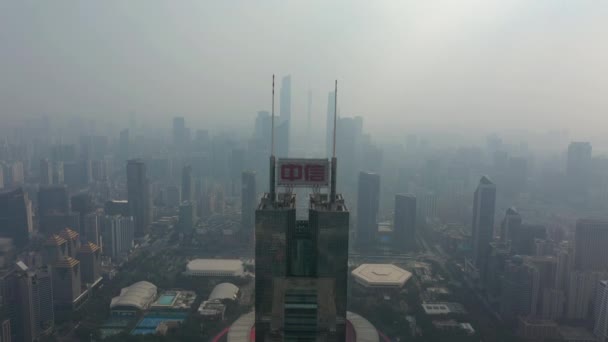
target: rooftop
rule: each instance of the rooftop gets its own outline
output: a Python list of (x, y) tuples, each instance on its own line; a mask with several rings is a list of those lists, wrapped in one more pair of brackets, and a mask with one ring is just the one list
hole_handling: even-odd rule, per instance
[(61, 257), (55, 262), (54, 267), (59, 268), (71, 268), (79, 264), (79, 261), (71, 257), (67, 257), (63, 256), (65, 257)]
[(241, 260), (235, 259), (196, 259), (189, 261), (186, 267), (188, 273), (231, 273), (234, 275), (241, 275), (243, 272), (243, 264)]
[(44, 243), (45, 246), (58, 246), (67, 242), (65, 239), (60, 236), (56, 234), (52, 234), (52, 235), (48, 237), (46, 241)]
[(99, 250), (101, 248), (95, 244), (91, 242), (87, 242), (89, 243), (82, 244), (79, 250), (79, 253), (87, 254), (91, 254)]
[(65, 227), (59, 234), (60, 236), (67, 240), (71, 239), (74, 240), (78, 238), (79, 236), (79, 234), (73, 230), (69, 228)]
[(409, 272), (391, 264), (363, 264), (351, 272), (354, 278), (361, 284), (368, 287), (373, 287), (377, 286), (382, 287), (401, 287), (412, 277), (412, 273)]

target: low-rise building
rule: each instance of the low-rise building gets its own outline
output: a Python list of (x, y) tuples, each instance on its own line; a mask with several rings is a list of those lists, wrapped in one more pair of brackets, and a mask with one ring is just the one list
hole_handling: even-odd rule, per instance
[(235, 259), (194, 259), (187, 263), (185, 274), (189, 276), (218, 277), (239, 277), (244, 275), (243, 264), (241, 260)]
[(412, 276), (411, 273), (396, 266), (391, 264), (363, 264), (352, 271), (352, 275), (357, 283), (368, 288), (402, 288)]

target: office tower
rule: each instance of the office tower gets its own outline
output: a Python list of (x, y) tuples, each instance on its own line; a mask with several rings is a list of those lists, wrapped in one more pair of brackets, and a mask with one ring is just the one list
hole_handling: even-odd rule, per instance
[(242, 236), (249, 240), (253, 240), (253, 237), (255, 229), (255, 210), (257, 197), (256, 180), (256, 173), (253, 171), (243, 171), (241, 179), (241, 209), (242, 215), (241, 219), (242, 225), (241, 229), (242, 231)]
[(371, 157), (361, 148), (364, 138), (362, 132), (363, 121), (361, 117), (345, 117), (338, 119), (336, 143), (336, 152), (340, 157), (341, 167), (338, 176), (339, 185), (343, 188), (353, 188), (358, 176), (357, 172), (362, 169), (374, 172), (378, 171), (379, 164), (375, 164), (376, 156), (372, 156), (365, 164), (360, 161), (366, 157)]
[(542, 305), (540, 313), (542, 318), (553, 320), (557, 320), (562, 318), (564, 314), (565, 304), (566, 299), (564, 291), (553, 288), (547, 288), (542, 291)]
[(52, 162), (47, 159), (42, 159), (40, 162), (40, 171), (39, 180), (41, 185), (46, 185), (46, 186), (54, 184), (53, 183), (53, 167)]
[(9, 178), (9, 184), (14, 187), (19, 186), (24, 184), (25, 180), (25, 171), (24, 167), (23, 162), (19, 161), (16, 161), (9, 164), (8, 172)]
[(285, 119), (281, 117), (277, 117), (277, 124), (275, 130), (275, 134), (277, 143), (275, 147), (276, 149), (277, 156), (282, 157), (288, 157), (289, 149), (289, 133), (290, 121)]
[(550, 310), (544, 313), (542, 309), (549, 309), (549, 307), (545, 308), (545, 304), (550, 304), (542, 302), (547, 292), (555, 288), (555, 278), (557, 262), (556, 258), (552, 256), (528, 256), (523, 258), (526, 263), (535, 269), (535, 285), (531, 311), (532, 315), (538, 316), (546, 318), (551, 314)]
[(380, 189), (380, 177), (377, 173), (363, 172), (359, 172), (359, 180), (357, 202), (357, 207), (356, 244), (359, 249), (368, 249), (373, 247), (377, 230), (377, 216), (379, 207)]
[(536, 254), (536, 246), (535, 241), (538, 239), (546, 239), (546, 228), (541, 225), (534, 225), (522, 224), (522, 225), (510, 227), (510, 231), (508, 232), (512, 253), (522, 255), (532, 255)]
[(117, 215), (107, 215), (101, 218), (102, 250), (103, 254), (111, 257), (115, 259), (126, 255), (132, 247), (134, 239), (135, 222), (133, 218), (129, 216), (128, 217)]
[(482, 283), (485, 283), (487, 257), (490, 251), (490, 243), (493, 239), (494, 221), (496, 193), (496, 186), (484, 175), (480, 180), (474, 196), (474, 200), (472, 224), (473, 256), (473, 261), (480, 275)]
[(95, 244), (91, 242), (83, 243), (78, 250), (77, 258), (80, 262), (81, 266), (81, 281), (86, 284), (93, 284), (100, 279), (101, 269), (101, 254), (100, 247)]
[(597, 338), (597, 342), (608, 342), (608, 280), (603, 280), (598, 283), (594, 312), (594, 333)]
[(525, 316), (529, 314), (532, 308), (534, 294), (535, 272), (534, 268), (524, 262), (523, 257), (516, 256), (506, 262), (501, 288), (500, 312), (503, 319), (510, 321), (514, 320), (517, 316)]
[(574, 271), (570, 273), (567, 292), (566, 311), (566, 318), (580, 320), (589, 318), (594, 307), (594, 305), (597, 301), (595, 297), (598, 285), (600, 280), (608, 279), (608, 272), (582, 271)]
[(90, 160), (77, 160), (79, 161), (64, 162), (63, 165), (64, 181), (66, 185), (77, 188), (87, 186), (92, 180), (92, 166)]
[(181, 198), (180, 188), (177, 186), (168, 186), (165, 191), (165, 205), (169, 207), (178, 207), (180, 203), (180, 196)]
[(46, 240), (43, 245), (42, 254), (42, 262), (47, 265), (51, 265), (58, 261), (59, 259), (68, 255), (68, 244), (67, 240), (60, 236), (56, 234), (51, 234)]
[(574, 266), (577, 270), (588, 271), (604, 271), (608, 270), (608, 221), (580, 219), (576, 224), (574, 250)]
[(591, 170), (592, 147), (589, 142), (571, 142), (568, 147), (566, 172), (569, 180), (570, 190), (578, 193), (586, 191), (589, 185)]
[(68, 256), (61, 256), (52, 264), (53, 296), (55, 307), (62, 309), (72, 309), (76, 300), (81, 295), (81, 277), (80, 262), (72, 257)]
[(348, 246), (348, 211), (340, 194), (332, 204), (327, 195), (316, 194), (311, 196), (308, 221), (296, 220), (295, 194), (279, 194), (279, 199), (273, 202), (271, 194), (266, 194), (262, 199), (256, 213), (256, 341), (265, 341), (272, 337), (287, 340), (297, 337), (312, 340), (320, 336), (326, 341), (344, 341), (345, 331), (346, 297)]
[(515, 208), (511, 207), (506, 210), (505, 217), (501, 223), (500, 232), (500, 238), (501, 242), (505, 243), (510, 241), (509, 232), (513, 230), (517, 230), (521, 227), (522, 223), (522, 218)]
[(4, 169), (1, 163), (0, 165), (0, 190), (4, 188), (5, 184), (4, 175)]
[(103, 213), (102, 209), (97, 211), (98, 212), (93, 212), (85, 215), (84, 220), (84, 226), (81, 226), (81, 239), (84, 241), (88, 241), (98, 245), (100, 244), (100, 230), (99, 226), (100, 226), (99, 220)]
[(121, 162), (124, 162), (128, 160), (130, 155), (130, 146), (129, 129), (125, 129), (120, 132), (119, 137), (119, 148), (118, 155), (120, 159)]
[(422, 224), (426, 223), (426, 220), (429, 219), (437, 218), (439, 214), (438, 211), (437, 199), (437, 195), (433, 192), (424, 192), (417, 195), (417, 217)]
[(179, 207), (179, 212), (178, 227), (180, 232), (188, 235), (192, 234), (194, 230), (195, 220), (195, 216), (194, 207), (192, 203), (187, 201), (182, 203)]
[(574, 254), (573, 249), (569, 243), (569, 242), (564, 241), (557, 247), (555, 253), (557, 258), (556, 281), (555, 279), (556, 288), (560, 290), (565, 291), (567, 287), (569, 280), (569, 276), (574, 266)]
[(77, 251), (80, 249), (80, 245), (79, 234), (75, 231), (69, 228), (65, 228), (59, 232), (59, 236), (66, 240), (67, 244), (67, 251), (66, 255), (69, 257), (76, 258)]
[[(130, 216), (130, 209), (129, 202), (125, 200), (110, 200), (105, 203), (104, 207), (104, 211), (106, 215), (113, 216), (117, 215), (124, 216)], [(178, 200), (179, 203), (179, 197)]]
[(143, 161), (139, 160), (129, 160), (127, 166), (127, 181), (128, 201), (130, 209), (130, 215), (134, 217), (135, 221), (135, 237), (142, 237), (147, 234), (151, 220), (151, 201), (149, 183), (146, 173), (146, 167)]
[(12, 239), (16, 247), (21, 248), (25, 246), (29, 240), (29, 236), (33, 228), (31, 203), (27, 195), (21, 187), (12, 191), (0, 193), (0, 236)]
[(194, 186), (192, 174), (192, 166), (188, 165), (182, 169), (181, 186), (181, 201), (184, 202), (184, 201), (191, 202), (193, 201), (193, 186)]
[[(334, 126), (333, 123), (335, 112), (335, 92), (329, 92), (328, 95), (327, 107), (326, 118), (326, 150), (327, 156), (332, 155), (332, 150), (333, 130)], [(342, 155), (340, 154), (342, 161)]]
[(511, 256), (509, 245), (498, 241), (494, 241), (490, 243), (491, 248), (488, 259), (487, 266), (493, 272), (488, 272), (486, 282), (486, 287), (490, 300), (499, 299), (501, 292), (502, 281), (506, 265)]
[(230, 169), (230, 177), (231, 195), (236, 197), (240, 196), (240, 182), (242, 175), (242, 171), (246, 168), (245, 164), (245, 160), (246, 154), (245, 150), (240, 148), (236, 148), (231, 150)]
[(53, 164), (53, 184), (60, 185), (60, 184), (64, 184), (65, 177), (64, 172), (64, 166), (63, 161), (54, 161)]
[(91, 195), (87, 192), (82, 192), (73, 196), (72, 196), (70, 200), (71, 206), (72, 211), (78, 214), (79, 220), (79, 226), (84, 232), (85, 222), (85, 217), (94, 210), (93, 200)]
[(70, 212), (70, 202), (67, 187), (62, 185), (52, 186), (40, 187), (38, 194), (38, 214), (40, 217), (53, 214), (66, 214)]
[(6, 299), (4, 304), (8, 306), (8, 314), (11, 319), (11, 329), (13, 341), (27, 341), (29, 342), (38, 341), (41, 336), (46, 335), (51, 332), (54, 324), (54, 317), (51, 281), (50, 273), (44, 268), (37, 270), (29, 268), (24, 262), (20, 261), (15, 264), (14, 268), (8, 271), (2, 278), (2, 296), (6, 295), (11, 297), (2, 297)]
[(173, 143), (175, 147), (179, 149), (187, 147), (190, 141), (190, 131), (186, 128), (185, 121), (184, 117), (175, 117), (173, 120)]
[(394, 228), (394, 242), (397, 250), (404, 251), (410, 251), (416, 248), (416, 197), (408, 194), (396, 194), (395, 199)]
[(92, 180), (96, 182), (104, 182), (108, 180), (108, 162), (109, 161), (101, 159), (103, 160), (95, 160), (91, 161), (91, 172)]

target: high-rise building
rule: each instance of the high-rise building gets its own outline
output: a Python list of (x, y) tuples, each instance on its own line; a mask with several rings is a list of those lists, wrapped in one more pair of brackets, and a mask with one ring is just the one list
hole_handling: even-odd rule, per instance
[(600, 280), (608, 279), (608, 272), (580, 271), (574, 271), (570, 273), (567, 292), (566, 311), (566, 318), (576, 320), (588, 319), (591, 315), (594, 307), (593, 303), (597, 303), (595, 296), (597, 292), (597, 287)]
[(257, 197), (256, 180), (256, 173), (253, 171), (243, 171), (241, 179), (241, 209), (242, 235), (252, 241), (255, 229), (255, 210)]
[(526, 255), (532, 255), (536, 254), (536, 246), (535, 241), (538, 239), (546, 239), (546, 228), (542, 225), (533, 225), (523, 224), (521, 225), (515, 225), (509, 228), (508, 234), (512, 252), (513, 254)]
[(87, 192), (82, 192), (73, 196), (72, 196), (70, 200), (72, 211), (78, 214), (79, 220), (79, 228), (84, 231), (85, 223), (85, 217), (89, 214), (94, 210), (93, 200), (91, 195)]
[(49, 272), (44, 268), (36, 270), (28, 267), (24, 262), (18, 261), (13, 268), (6, 271), (0, 278), (0, 289), (2, 296), (2, 302), (3, 310), (7, 310), (6, 314), (10, 318), (11, 330), (11, 337), (13, 341), (24, 341), (31, 342), (38, 341), (41, 336), (46, 335), (51, 332), (54, 324), (54, 316), (51, 279)]
[(192, 174), (192, 166), (188, 165), (182, 169), (181, 186), (181, 201), (184, 202), (184, 201), (191, 202), (193, 201), (193, 194), (194, 184)]
[(107, 215), (101, 218), (100, 222), (102, 234), (102, 250), (103, 254), (116, 259), (126, 255), (133, 245), (135, 224), (133, 217), (127, 216), (115, 215), (113, 216)]
[(119, 139), (119, 148), (118, 155), (120, 159), (120, 162), (124, 162), (128, 160), (130, 155), (130, 146), (129, 129), (125, 129), (120, 132)]
[(146, 172), (146, 166), (142, 160), (129, 160), (127, 166), (127, 181), (128, 201), (130, 210), (130, 214), (135, 220), (135, 237), (142, 237), (147, 234), (151, 220), (152, 210), (151, 206), (150, 187)]
[(185, 148), (190, 141), (190, 133), (186, 126), (184, 117), (175, 117), (173, 120), (173, 143), (176, 148)]
[(595, 321), (594, 328), (594, 333), (597, 338), (597, 342), (608, 342), (608, 280), (601, 280), (597, 288), (597, 293), (596, 295), (594, 317)]
[(73, 309), (76, 299), (81, 295), (81, 275), (80, 262), (74, 258), (69, 256), (62, 256), (52, 265), (53, 295), (54, 303), (56, 308), (65, 309)]
[(63, 185), (50, 186), (40, 187), (38, 194), (38, 215), (41, 217), (53, 214), (66, 214), (70, 212), (70, 202), (67, 187)]
[(488, 177), (483, 176), (480, 180), (474, 196), (473, 216), (472, 221), (473, 257), (473, 261), (480, 275), (482, 283), (485, 282), (486, 268), (487, 258), (490, 253), (490, 243), (493, 238), (496, 192), (496, 186), (490, 181)]
[(534, 302), (535, 293), (538, 293), (535, 288), (535, 278), (537, 278), (536, 270), (528, 264), (524, 262), (523, 257), (516, 256), (506, 262), (504, 273), (502, 280), (501, 288), (500, 311), (502, 318), (508, 321), (512, 321), (519, 316), (525, 316), (530, 313)]
[(519, 229), (522, 224), (522, 218), (515, 208), (511, 207), (506, 210), (505, 217), (501, 223), (500, 232), (500, 238), (501, 242), (505, 243), (510, 240), (509, 233), (510, 231)]
[(256, 212), (256, 341), (267, 341), (274, 337), (286, 341), (296, 337), (310, 340), (340, 341), (345, 339), (346, 298), (348, 246), (348, 211), (341, 196), (332, 204), (326, 195), (313, 195), (310, 200), (309, 216), (307, 221), (296, 220), (295, 194), (280, 194), (278, 201), (273, 201), (267, 193), (263, 198)]
[(81, 279), (83, 283), (88, 284), (93, 284), (99, 280), (101, 272), (101, 254), (100, 247), (90, 241), (81, 245), (77, 253), (77, 258), (80, 262), (81, 266)]
[(396, 194), (395, 199), (394, 228), (394, 242), (397, 250), (404, 251), (408, 251), (414, 249), (416, 246), (416, 197), (408, 194)]
[(377, 229), (377, 217), (379, 208), (380, 190), (380, 177), (378, 174), (369, 172), (359, 172), (359, 180), (357, 202), (356, 246), (360, 249), (367, 249), (373, 246)]
[(191, 235), (193, 233), (195, 226), (195, 211), (194, 207), (191, 202), (185, 201), (179, 207), (179, 214), (178, 227), (180, 232), (187, 235)]
[(574, 266), (577, 270), (588, 271), (604, 271), (608, 270), (608, 244), (608, 221), (582, 219), (577, 221), (575, 233), (574, 256)]
[(46, 186), (54, 184), (53, 183), (53, 167), (52, 162), (47, 159), (42, 159), (40, 162), (40, 171), (39, 180), (41, 185), (46, 185)]
[(568, 147), (566, 172), (569, 180), (570, 190), (578, 193), (586, 191), (590, 184), (592, 153), (592, 145), (588, 142), (571, 142)]
[(29, 240), (29, 236), (33, 228), (31, 203), (27, 195), (21, 187), (12, 191), (0, 193), (0, 236), (12, 239), (14, 244), (19, 248), (25, 246)]

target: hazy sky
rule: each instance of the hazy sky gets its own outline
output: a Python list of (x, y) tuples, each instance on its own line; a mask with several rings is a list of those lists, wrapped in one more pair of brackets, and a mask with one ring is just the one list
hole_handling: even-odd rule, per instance
[(162, 118), (167, 124), (171, 116), (182, 115), (198, 126), (228, 126), (249, 127), (257, 110), (270, 108), (270, 74), (293, 74), (293, 117), (304, 118), (307, 88), (313, 88), (314, 116), (323, 130), (327, 93), (339, 78), (341, 115), (363, 115), (367, 130), (395, 135), (417, 126), (479, 128), (483, 130), (518, 129), (542, 130), (570, 127), (574, 137), (607, 130), (608, 119), (608, 1), (563, 0), (327, 1), (256, 1), (144, 0), (62, 1), (0, 0), (0, 117), (39, 114), (75, 114), (123, 117), (133, 111), (141, 118)]

